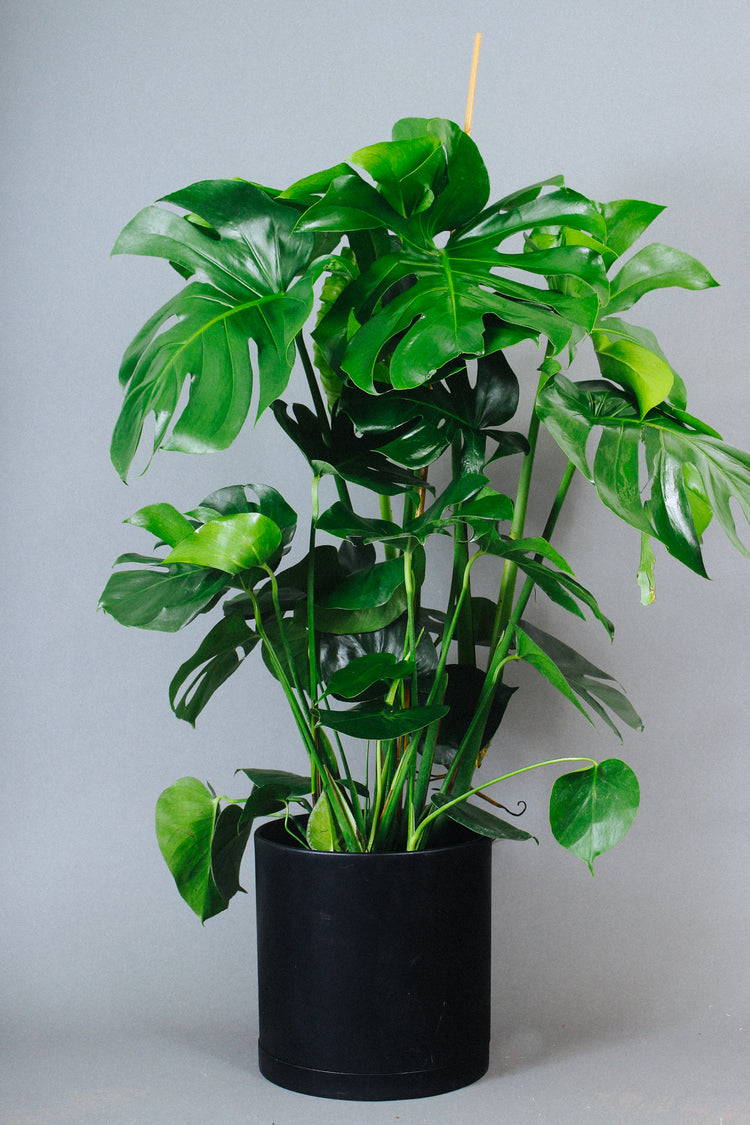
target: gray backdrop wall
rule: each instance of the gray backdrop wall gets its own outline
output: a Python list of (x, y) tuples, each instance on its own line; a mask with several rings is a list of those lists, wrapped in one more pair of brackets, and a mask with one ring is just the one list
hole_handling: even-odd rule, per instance
[[(653, 235), (704, 260), (723, 286), (701, 295), (670, 290), (653, 296), (641, 313), (692, 390), (690, 407), (740, 446), (750, 446), (750, 386), (747, 376), (750, 16), (744, 2), (553, 1), (302, 2), (29, 0), (2, 8), (2, 377), (3, 629), (2, 904), (0, 935), (6, 1074), (0, 1122), (48, 1122), (393, 1120), (397, 1112), (316, 1105), (265, 1086), (253, 1075), (253, 916), (251, 895), (203, 929), (180, 901), (155, 847), (152, 804), (163, 786), (193, 773), (228, 791), (237, 764), (302, 763), (281, 700), (263, 677), (240, 673), (193, 731), (170, 715), (168, 680), (196, 639), (125, 631), (95, 609), (114, 556), (135, 546), (123, 518), (161, 498), (188, 507), (229, 481), (272, 480), (296, 506), (307, 502), (300, 463), (273, 463), (274, 423), (266, 418), (222, 458), (163, 455), (126, 489), (108, 463), (108, 441), (119, 403), (116, 373), (123, 347), (175, 284), (165, 263), (108, 257), (119, 228), (143, 205), (198, 178), (239, 175), (282, 186), (387, 135), (401, 115), (463, 117), (474, 32), (484, 32), (473, 133), (489, 165), (495, 195), (556, 173), (597, 199), (637, 197), (669, 204)], [(600, 507), (579, 480), (572, 507), (584, 521), (558, 543), (618, 626), (614, 648), (592, 626), (574, 634), (581, 647), (622, 681), (647, 725), (621, 748), (608, 733), (596, 733), (542, 682), (530, 684), (505, 726), (503, 753), (511, 764), (564, 753), (625, 756), (642, 780), (643, 810), (625, 843), (599, 861), (597, 879), (555, 845), (544, 822), (551, 777), (529, 777), (506, 795), (530, 802), (526, 822), (542, 845), (496, 846), (494, 1068), (482, 1087), (420, 1108), (400, 1107), (401, 1121), (750, 1121), (746, 1090), (750, 978), (748, 950), (748, 560), (734, 553), (718, 531), (708, 536), (709, 583), (659, 553), (657, 603), (644, 610), (635, 584), (638, 538)], [(519, 372), (530, 382), (537, 357), (519, 352)]]

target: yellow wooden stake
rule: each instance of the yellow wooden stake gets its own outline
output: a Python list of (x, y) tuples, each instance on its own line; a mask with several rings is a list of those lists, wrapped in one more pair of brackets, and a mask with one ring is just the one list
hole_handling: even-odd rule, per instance
[(475, 93), (481, 42), (482, 37), (481, 33), (477, 33), (475, 37), (468, 95), (464, 130), (469, 136), (471, 132)]

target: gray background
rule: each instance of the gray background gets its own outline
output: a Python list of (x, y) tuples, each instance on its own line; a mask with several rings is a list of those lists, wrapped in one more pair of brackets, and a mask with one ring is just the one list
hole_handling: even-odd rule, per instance
[[(642, 197), (670, 205), (653, 235), (701, 258), (723, 284), (709, 293), (657, 293), (639, 311), (691, 388), (691, 407), (741, 447), (750, 445), (747, 355), (750, 156), (748, 148), (748, 9), (745, 2), (434, 2), (316, 3), (30, 0), (2, 6), (3, 205), (2, 336), (3, 624), (2, 916), (2, 1125), (98, 1123), (506, 1122), (750, 1122), (748, 903), (747, 561), (732, 551), (719, 532), (708, 533), (709, 583), (685, 572), (659, 552), (657, 603), (643, 610), (636, 589), (637, 536), (601, 508), (580, 479), (571, 504), (578, 530), (561, 532), (558, 544), (619, 626), (614, 649), (597, 627), (572, 628), (571, 640), (623, 681), (646, 723), (645, 734), (628, 733), (624, 746), (592, 729), (542, 682), (531, 682), (507, 718), (503, 755), (512, 765), (572, 753), (626, 757), (642, 780), (643, 808), (626, 842), (599, 861), (597, 879), (553, 842), (544, 821), (551, 776), (530, 776), (504, 796), (529, 801), (526, 823), (542, 845), (497, 845), (493, 1054), (489, 1076), (476, 1087), (430, 1102), (359, 1106), (320, 1102), (275, 1089), (256, 1074), (252, 895), (202, 929), (177, 896), (153, 840), (153, 800), (174, 777), (195, 773), (227, 792), (236, 765), (303, 764), (277, 690), (252, 670), (236, 677), (193, 732), (168, 711), (167, 681), (198, 640), (189, 630), (176, 638), (124, 630), (94, 610), (114, 556), (141, 544), (120, 521), (144, 504), (164, 499), (189, 508), (218, 485), (239, 481), (272, 481), (297, 507), (306, 504), (307, 485), (295, 454), (275, 462), (273, 421), (266, 418), (221, 458), (164, 455), (125, 489), (108, 463), (108, 441), (119, 403), (116, 373), (123, 347), (176, 282), (164, 263), (107, 256), (120, 227), (143, 205), (198, 178), (238, 175), (280, 186), (387, 136), (395, 119), (407, 115), (463, 117), (474, 32), (484, 32), (473, 132), (490, 168), (494, 197), (557, 172), (594, 198)], [(526, 385), (534, 378), (532, 349), (516, 356)], [(543, 467), (555, 479), (560, 458), (547, 450)], [(540, 603), (540, 622), (557, 619)]]

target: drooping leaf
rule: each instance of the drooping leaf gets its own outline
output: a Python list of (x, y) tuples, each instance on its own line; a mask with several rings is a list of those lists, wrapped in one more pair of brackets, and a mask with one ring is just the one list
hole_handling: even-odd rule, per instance
[(567, 679), (554, 660), (521, 629), (517, 626), (515, 631), (516, 647), (516, 657), (530, 664), (562, 694), (591, 722), (591, 718), (569, 683)]
[(572, 689), (581, 699), (588, 709), (598, 715), (622, 742), (622, 736), (612, 716), (620, 719), (633, 729), (643, 729), (643, 722), (614, 678), (593, 664), (571, 647), (525, 620), (521, 620), (521, 628), (554, 662)]
[[(446, 810), (445, 815), (455, 822), (468, 828), (480, 835), (494, 839), (519, 841), (534, 840), (538, 845), (539, 839), (527, 832), (466, 800)], [(450, 794), (435, 793), (432, 797), (432, 805), (436, 808), (441, 808), (454, 799)]]
[[(308, 634), (306, 626), (300, 621), (287, 619), (281, 624), (273, 617), (265, 625), (266, 636), (268, 640), (263, 642), (262, 655), (264, 664), (274, 677), (278, 678), (276, 661), (280, 664), (283, 675), (287, 682), (297, 686), (308, 693), (310, 689), (309, 673)], [(269, 651), (269, 644), (273, 651), (273, 657)]]
[(351, 421), (341, 411), (334, 411), (329, 438), (322, 433), (318, 418), (303, 404), (293, 404), (294, 417), (290, 417), (286, 403), (280, 400), (271, 407), (277, 422), (298, 448), (318, 475), (326, 472), (334, 474), (349, 482), (363, 486), (384, 495), (396, 495), (420, 486), (419, 478), (394, 464), (375, 448), (378, 442), (369, 442), (356, 436)]
[(236, 772), (244, 772), (254, 783), (253, 788), (244, 806), (239, 823), (240, 828), (251, 827), (254, 820), (259, 817), (269, 816), (281, 811), (289, 801), (303, 797), (311, 793), (311, 778), (285, 771), (270, 769), (247, 768)]
[(623, 838), (634, 821), (638, 809), (640, 793), (636, 776), (625, 763), (617, 759), (610, 759), (590, 768), (575, 771), (557, 779), (552, 790), (550, 802), (550, 823), (554, 836), (562, 846), (585, 861), (593, 876), (593, 863), (596, 858), (611, 848)]
[(170, 786), (161, 794), (156, 807), (156, 831), (159, 847), (183, 898), (203, 922), (227, 908), (228, 903), (218, 890), (211, 871), (211, 852), (217, 820), (219, 803), (202, 782), (192, 777), (184, 777)]
[[(442, 701), (450, 710), (440, 723), (435, 749), (435, 761), (443, 765), (450, 765), (463, 741), (478, 708), (480, 697), (485, 681), (485, 672), (481, 669), (470, 665), (448, 664), (446, 668), (447, 682)], [(497, 684), (483, 732), (481, 741), (483, 749), (489, 746), (500, 725), (508, 705), (517, 688), (501, 682)]]
[[(127, 394), (112, 440), (112, 461), (124, 479), (137, 450), (148, 415), (155, 415), (154, 452), (162, 446), (187, 452), (207, 452), (229, 447), (247, 417), (253, 393), (254, 375), (248, 344), (252, 339), (258, 351), (258, 415), (280, 394), (287, 385), (295, 357), (293, 341), (312, 310), (312, 280), (303, 275), (316, 249), (312, 235), (292, 233), (299, 210), (272, 199), (267, 193), (241, 180), (204, 181), (166, 197), (166, 201), (202, 215), (209, 225), (208, 229), (157, 205), (145, 208), (124, 228), (112, 252), (163, 257), (178, 265), (191, 282), (149, 320), (126, 351), (119, 376)], [(170, 432), (185, 381), (190, 384), (189, 398)]]
[(250, 629), (242, 615), (237, 612), (224, 617), (212, 627), (192, 657), (183, 662), (172, 679), (169, 690), (170, 703), (176, 716), (195, 726), (195, 721), (217, 689), (233, 674), (260, 640), (259, 634)]
[(221, 810), (216, 822), (211, 849), (211, 873), (218, 892), (227, 903), (239, 891), (244, 890), (239, 882), (240, 868), (251, 830), (251, 825), (241, 825), (242, 807), (236, 804), (229, 804)]
[[(738, 534), (732, 504), (750, 521), (750, 455), (723, 442), (709, 426), (664, 404), (641, 419), (636, 405), (627, 393), (604, 382), (573, 384), (559, 373), (544, 386), (537, 399), (537, 411), (549, 431), (573, 462), (595, 484), (601, 500), (621, 518), (642, 532), (660, 540), (671, 554), (700, 575), (705, 575), (698, 528), (693, 515), (700, 501), (699, 528), (706, 528), (709, 511), (739, 552), (750, 553)], [(599, 436), (593, 471), (588, 467), (586, 444), (596, 429)], [(646, 472), (640, 456), (641, 446), (645, 450)]]
[[(122, 625), (175, 633), (193, 620), (198, 614), (209, 608), (227, 587), (227, 575), (219, 571), (164, 564), (162, 559), (136, 556), (147, 567), (117, 571), (111, 575), (100, 597), (99, 608), (113, 617)], [(122, 556), (115, 565), (133, 560), (135, 556)]]

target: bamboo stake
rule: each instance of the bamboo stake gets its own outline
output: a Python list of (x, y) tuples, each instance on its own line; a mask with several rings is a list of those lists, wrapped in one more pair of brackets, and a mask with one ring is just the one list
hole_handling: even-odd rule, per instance
[(465, 121), (464, 130), (469, 136), (471, 133), (476, 84), (482, 35), (478, 32), (475, 37), (471, 69)]

